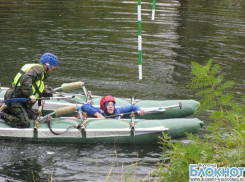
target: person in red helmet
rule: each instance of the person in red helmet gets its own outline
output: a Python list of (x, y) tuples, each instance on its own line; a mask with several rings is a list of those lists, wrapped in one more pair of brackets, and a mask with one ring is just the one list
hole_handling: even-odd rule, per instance
[[(134, 112), (138, 112), (139, 110), (139, 115), (144, 115), (144, 109), (141, 109), (139, 106), (135, 105), (131, 105), (123, 107), (117, 108), (115, 107), (116, 103), (115, 99), (111, 95), (107, 95), (107, 96), (102, 97), (100, 101), (100, 108), (93, 107), (91, 104), (85, 104), (81, 106), (82, 111), (87, 113), (90, 116), (100, 118), (105, 118), (106, 116), (117, 115), (124, 113)], [(117, 118), (119, 118), (119, 116), (114, 117)]]

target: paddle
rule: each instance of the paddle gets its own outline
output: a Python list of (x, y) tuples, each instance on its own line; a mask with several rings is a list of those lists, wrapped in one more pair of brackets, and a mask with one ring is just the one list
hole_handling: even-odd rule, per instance
[(74, 112), (78, 110), (77, 105), (72, 105), (70, 106), (64, 107), (56, 109), (55, 111), (42, 117), (39, 121), (41, 121), (45, 119), (49, 116), (51, 116), (55, 114), (57, 116), (55, 117), (67, 114)]
[(65, 92), (71, 90), (79, 89), (82, 88), (86, 96), (88, 94), (86, 89), (85, 86), (84, 82), (73, 82), (71, 83), (65, 83), (61, 85), (62, 86), (54, 89), (52, 90), (56, 91), (61, 90)]
[[(5, 100), (0, 102), (0, 103), (4, 103), (17, 102), (23, 102), (30, 101), (30, 99), (28, 98), (10, 98), (12, 99)], [(60, 99), (69, 98), (73, 98), (76, 96), (69, 96), (67, 97), (45, 97), (35, 99), (37, 100), (47, 100)]]
[(180, 101), (178, 105), (177, 104), (175, 105), (166, 106), (162, 107), (152, 107), (154, 108), (145, 109), (145, 111), (143, 112), (147, 113), (162, 112), (163, 112), (167, 109), (169, 108), (180, 107), (178, 108), (182, 109), (182, 104)]
[(87, 91), (86, 86), (85, 88), (85, 83), (80, 81), (80, 82), (65, 83), (61, 85), (62, 86), (54, 89), (51, 89), (55, 92), (59, 90), (61, 90), (65, 92), (71, 90), (73, 90), (82, 88), (85, 96), (86, 96), (86, 101), (90, 101), (88, 100), (92, 97), (91, 95), (91, 91)]
[[(146, 109), (144, 110), (144, 114), (147, 114), (155, 112), (163, 112), (167, 111), (165, 110), (169, 108), (180, 107), (178, 108), (182, 109), (182, 105), (180, 101), (178, 105), (174, 105), (161, 107), (157, 107)], [(118, 116), (122, 116), (120, 117), (127, 115), (134, 114), (138, 114), (141, 112), (139, 111), (132, 111), (134, 112), (123, 113), (115, 115), (107, 116), (104, 117), (107, 118), (113, 118)]]

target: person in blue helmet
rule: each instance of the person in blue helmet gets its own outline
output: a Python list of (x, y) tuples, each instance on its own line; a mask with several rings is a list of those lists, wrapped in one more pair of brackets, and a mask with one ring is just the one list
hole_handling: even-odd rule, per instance
[(141, 109), (139, 106), (135, 105), (131, 105), (123, 107), (117, 108), (115, 107), (116, 103), (115, 99), (111, 95), (107, 95), (107, 96), (102, 97), (100, 101), (100, 108), (93, 107), (91, 104), (85, 104), (81, 106), (82, 111), (87, 113), (89, 116), (94, 117), (100, 118), (104, 118), (108, 116), (114, 116), (114, 114), (117, 119), (121, 116), (117, 116), (120, 114), (132, 112), (140, 112), (136, 115), (144, 115), (144, 109)]
[(41, 56), (40, 60), (39, 60), (32, 64), (25, 64), (17, 74), (14, 79), (12, 86), (6, 93), (4, 97), (5, 100), (13, 98), (28, 98), (29, 102), (16, 102), (6, 103), (6, 109), (2, 112), (0, 112), (0, 117), (7, 123), (13, 127), (22, 128), (26, 128), (30, 127), (29, 119), (36, 119), (38, 113), (31, 107), (36, 103), (36, 98), (43, 97), (51, 97), (53, 93), (46, 91), (43, 80), (48, 79), (50, 72), (58, 67), (58, 57), (51, 53), (46, 53)]

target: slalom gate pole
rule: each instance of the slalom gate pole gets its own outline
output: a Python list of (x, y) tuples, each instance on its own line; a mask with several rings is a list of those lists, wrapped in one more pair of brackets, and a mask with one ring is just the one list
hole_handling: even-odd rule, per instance
[(142, 42), (141, 27), (141, 0), (138, 0), (138, 48), (139, 64), (139, 78), (141, 81), (142, 77)]
[(156, 0), (153, 0), (152, 11), (152, 20), (154, 20), (155, 16), (155, 6)]

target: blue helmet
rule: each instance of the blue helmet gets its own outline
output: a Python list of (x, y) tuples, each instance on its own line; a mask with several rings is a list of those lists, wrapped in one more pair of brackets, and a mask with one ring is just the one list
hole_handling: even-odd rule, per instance
[(44, 66), (46, 63), (49, 63), (50, 67), (50, 69), (53, 65), (57, 67), (58, 65), (58, 60), (57, 56), (53, 55), (55, 54), (50, 53), (46, 53), (42, 55), (40, 59), (40, 60)]

